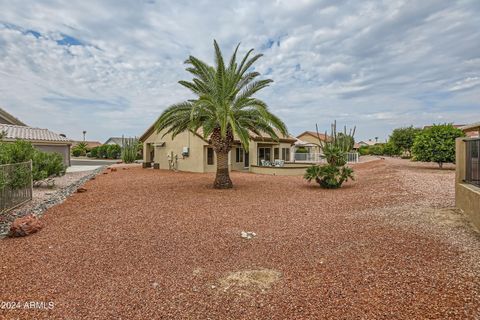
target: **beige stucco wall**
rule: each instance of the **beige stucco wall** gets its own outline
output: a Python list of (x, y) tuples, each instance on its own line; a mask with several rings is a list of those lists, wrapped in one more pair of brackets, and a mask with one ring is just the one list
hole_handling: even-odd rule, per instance
[(466, 168), (466, 154), (464, 138), (456, 138), (456, 162), (455, 195), (456, 207), (464, 211), (477, 228), (480, 228), (480, 188), (470, 184), (464, 183)]
[[(206, 166), (206, 147), (208, 144), (202, 139), (196, 135), (190, 132), (183, 132), (176, 136), (173, 141), (169, 133), (162, 138), (163, 132), (157, 133), (153, 132), (144, 142), (144, 161), (151, 160), (149, 154), (153, 147), (154, 150), (154, 157), (153, 162), (158, 163), (161, 169), (169, 169), (168, 155), (170, 155), (177, 158), (177, 169), (181, 171), (198, 172), (202, 172), (211, 171), (212, 167), (215, 168), (215, 166)], [(183, 157), (182, 154), (183, 147), (189, 147), (189, 157)], [(153, 146), (153, 144), (160, 144), (164, 142), (163, 146)]]
[(45, 144), (33, 143), (33, 146), (37, 149), (43, 152), (55, 153), (59, 153), (62, 157), (66, 166), (70, 166), (70, 149), (69, 145), (63, 145)]

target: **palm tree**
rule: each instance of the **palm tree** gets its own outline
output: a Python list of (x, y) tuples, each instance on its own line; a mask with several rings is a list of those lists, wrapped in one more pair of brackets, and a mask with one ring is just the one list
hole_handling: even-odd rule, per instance
[(270, 79), (256, 79), (261, 74), (251, 70), (252, 65), (263, 55), (258, 54), (251, 57), (253, 49), (249, 50), (239, 64), (236, 58), (239, 46), (238, 44), (228, 64), (225, 64), (221, 51), (216, 41), (214, 41), (215, 57), (215, 66), (211, 66), (195, 57), (191, 56), (184, 62), (189, 66), (185, 69), (194, 76), (192, 81), (179, 81), (180, 84), (193, 92), (197, 98), (169, 106), (156, 121), (155, 127), (158, 132), (166, 130), (163, 136), (171, 133), (173, 138), (180, 133), (186, 131), (197, 132), (199, 128), (203, 128), (203, 135), (209, 142), (216, 153), (217, 165), (216, 176), (213, 187), (221, 189), (232, 188), (232, 182), (229, 175), (228, 166), (228, 155), (234, 141), (234, 136), (239, 139), (245, 150), (248, 150), (250, 132), (257, 134), (265, 133), (278, 140), (278, 134), (287, 135), (287, 128), (281, 120), (270, 112), (266, 103), (252, 96), (256, 93), (274, 81)]

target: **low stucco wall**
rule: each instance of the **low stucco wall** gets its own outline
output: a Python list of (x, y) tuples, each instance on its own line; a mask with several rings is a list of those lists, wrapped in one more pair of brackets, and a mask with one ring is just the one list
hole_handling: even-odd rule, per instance
[(455, 199), (456, 207), (464, 211), (476, 227), (480, 229), (480, 188), (464, 182), (466, 167), (466, 155), (465, 138), (456, 138), (456, 161), (455, 194)]
[(311, 165), (303, 165), (287, 164), (283, 167), (272, 167), (262, 166), (250, 165), (250, 172), (258, 174), (272, 175), (293, 176), (304, 176), (306, 169)]
[(464, 211), (468, 215), (469, 219), (473, 222), (476, 227), (480, 229), (480, 188), (473, 185), (462, 183), (456, 183), (456, 206)]

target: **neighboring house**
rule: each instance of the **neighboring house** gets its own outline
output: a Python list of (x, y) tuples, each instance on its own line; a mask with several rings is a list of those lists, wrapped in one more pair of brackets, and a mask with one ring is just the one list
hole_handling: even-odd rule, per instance
[(378, 143), (377, 141), (372, 141), (374, 140), (370, 139), (367, 141), (363, 141), (363, 140), (358, 142), (357, 144), (358, 148), (362, 147), (363, 146), (372, 146)]
[[(139, 139), (143, 144), (143, 160), (145, 164), (149, 165), (154, 162), (154, 168), (167, 169), (176, 169), (181, 171), (200, 172), (216, 172), (216, 155), (208, 140), (203, 138), (203, 133), (201, 129), (195, 133), (191, 132), (183, 132), (179, 134), (172, 141), (171, 134), (168, 134), (163, 137), (164, 131), (157, 133), (153, 124)], [(248, 170), (251, 166), (260, 165), (262, 160), (274, 161), (276, 159), (281, 159), (287, 161), (292, 161), (290, 153), (292, 144), (296, 141), (295, 138), (289, 136), (280, 138), (279, 141), (275, 141), (268, 136), (261, 136), (251, 133), (250, 138), (249, 150), (246, 153), (239, 140), (235, 138), (233, 147), (229, 154), (229, 166), (230, 170)]]
[(2, 141), (8, 142), (12, 142), (18, 139), (29, 141), (38, 150), (46, 152), (55, 152), (60, 154), (63, 158), (66, 166), (70, 166), (70, 148), (73, 142), (63, 135), (57, 134), (47, 129), (35, 128), (27, 126), (0, 124), (0, 131), (4, 131), (5, 135)]
[(310, 153), (321, 153), (321, 147), (319, 143), (319, 137), (321, 141), (325, 141), (330, 138), (329, 137), (329, 136), (321, 133), (317, 134), (317, 132), (310, 131), (306, 131), (297, 136), (297, 143), (295, 143), (296, 148), (297, 147), (303, 147), (307, 149), (309, 154)]
[(461, 129), (465, 133), (467, 137), (480, 137), (480, 122), (470, 124), (461, 126), (458, 128)]
[(5, 109), (0, 108), (0, 124), (5, 124), (21, 126), (27, 126), (27, 125), (4, 110)]
[(76, 146), (81, 143), (86, 143), (87, 147), (87, 149), (91, 150), (92, 149), (96, 147), (98, 147), (102, 145), (103, 144), (97, 141), (74, 141), (72, 147), (72, 148)]
[(120, 137), (110, 137), (110, 138), (106, 140), (104, 144), (107, 145), (111, 145), (115, 144), (121, 146), (119, 147), (123, 147), (123, 144), (124, 138)]

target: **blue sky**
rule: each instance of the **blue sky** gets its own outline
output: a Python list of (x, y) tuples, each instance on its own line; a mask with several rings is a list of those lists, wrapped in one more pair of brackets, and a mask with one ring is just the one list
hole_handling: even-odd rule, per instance
[(32, 126), (46, 127), (78, 140), (85, 129), (88, 139), (103, 141), (110, 136), (139, 136), (168, 105), (190, 98), (190, 93), (178, 84), (178, 80), (189, 79), (182, 62), (191, 54), (213, 63), (212, 39), (218, 40), (226, 56), (230, 54), (237, 42), (242, 42), (241, 50), (255, 49), (265, 54), (255, 69), (276, 81), (260, 95), (287, 124), (291, 133), (297, 134), (305, 130), (314, 130), (316, 122), (325, 129), (335, 118), (340, 125), (357, 126), (357, 140), (379, 137), (383, 141), (394, 127), (413, 125), (419, 126), (446, 122), (465, 123), (480, 121), (480, 1), (442, 1), (438, 0), (406, 1), (393, 0), (377, 1), (287, 1), (186, 1), (48, 1), (0, 1), (0, 106)]

